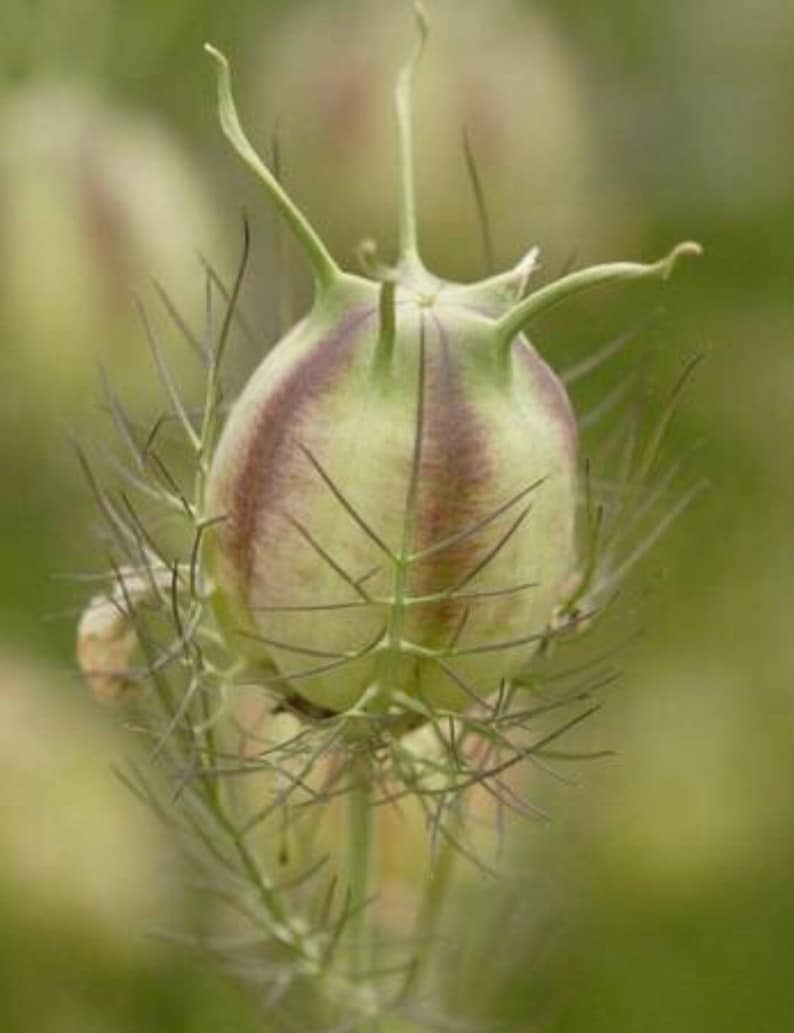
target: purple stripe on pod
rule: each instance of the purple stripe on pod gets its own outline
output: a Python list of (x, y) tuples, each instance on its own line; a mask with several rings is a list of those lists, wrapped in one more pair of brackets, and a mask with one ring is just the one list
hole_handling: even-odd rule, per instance
[(261, 407), (252, 431), (245, 440), (244, 449), (225, 491), (228, 517), (223, 527), (224, 547), (246, 589), (249, 585), (253, 569), (258, 526), (263, 516), (283, 499), (290, 465), (300, 460), (306, 465), (298, 450), (292, 447), (299, 436), (299, 428), (308, 408), (314, 406), (319, 398), (331, 390), (350, 365), (358, 338), (356, 331), (372, 314), (372, 310), (357, 309), (350, 313), (325, 336), (319, 339), (289, 372)]

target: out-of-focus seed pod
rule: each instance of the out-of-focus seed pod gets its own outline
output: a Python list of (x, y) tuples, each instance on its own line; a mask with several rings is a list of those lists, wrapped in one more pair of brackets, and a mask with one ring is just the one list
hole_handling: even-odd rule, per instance
[[(519, 251), (529, 238), (569, 251), (590, 245), (610, 206), (603, 184), (597, 184), (597, 147), (591, 136), (583, 86), (575, 62), (544, 13), (512, 0), (465, 4), (452, 0), (439, 0), (429, 8), (435, 30), (417, 85), (417, 145), (423, 160), (417, 171), (426, 251), (458, 275), (470, 276), (482, 270), (482, 253), (466, 169), (462, 134), (466, 130), (491, 215), (498, 261)], [(311, 212), (328, 241), (339, 254), (348, 255), (365, 233), (390, 242), (395, 191), (392, 125), (386, 116), (395, 72), (407, 33), (404, 6), (383, 0), (328, 1), (288, 7), (281, 19), (267, 26), (257, 46), (249, 95), (260, 135), (278, 128), (286, 182)]]
[(195, 250), (217, 248), (218, 234), (208, 194), (189, 157), (167, 131), (148, 117), (128, 115), (104, 103), (88, 89), (54, 82), (28, 85), (6, 95), (0, 107), (0, 135), (4, 141), (0, 161), (0, 322), (4, 338), (3, 361), (16, 384), (24, 383), (27, 405), (33, 397), (39, 409), (37, 426), (56, 416), (68, 426), (70, 412), (95, 397), (99, 357), (135, 400), (147, 392), (146, 364), (140, 361), (141, 335), (131, 291), (147, 287), (150, 277), (158, 278), (187, 314), (200, 311), (201, 292), (197, 282)]
[(102, 702), (110, 702), (120, 697), (131, 684), (129, 666), (135, 649), (137, 638), (129, 619), (114, 600), (105, 596), (96, 596), (90, 602), (79, 622), (77, 634), (77, 662), (96, 698)]
[(114, 702), (139, 680), (131, 665), (138, 643), (134, 610), (140, 603), (153, 602), (153, 594), (167, 589), (170, 571), (159, 585), (151, 572), (144, 573), (123, 567), (118, 573), (111, 593), (93, 596), (82, 615), (77, 628), (76, 657), (80, 670), (97, 699), (102, 702)]

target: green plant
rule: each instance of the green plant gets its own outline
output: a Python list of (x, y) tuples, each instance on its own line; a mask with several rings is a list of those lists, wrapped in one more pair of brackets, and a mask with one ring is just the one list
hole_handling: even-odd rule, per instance
[[(472, 285), (447, 284), (425, 270), (418, 249), (412, 151), (412, 87), (427, 27), (419, 9), (417, 48), (399, 76), (396, 96), (401, 162), (400, 255), (390, 267), (365, 250), (363, 277), (343, 271), (245, 136), (236, 115), (227, 60), (216, 50), (221, 124), (232, 145), (261, 181), (307, 257), (316, 288), (312, 310), (264, 360), (223, 423), (222, 361), (236, 322), (249, 249), (248, 226), (239, 270), (229, 290), (210, 269), (207, 297), (224, 299), (221, 319), (210, 311), (204, 339), (195, 337), (169, 303), (169, 312), (206, 367), (206, 396), (198, 418), (184, 402), (150, 321), (145, 321), (171, 411), (147, 431), (137, 427), (112, 392), (108, 404), (132, 465), (123, 475), (141, 500), (105, 490), (81, 458), (110, 534), (113, 587), (86, 610), (79, 632), (80, 664), (101, 696), (127, 698), (134, 728), (149, 742), (152, 758), (174, 783), (171, 795), (136, 761), (121, 775), (178, 835), (201, 889), (235, 918), (198, 941), (260, 991), (283, 1029), (375, 1029), (390, 1014), (446, 1029), (442, 1001), (421, 1012), (454, 856), (482, 865), (471, 801), (526, 812), (508, 774), (525, 760), (554, 757), (558, 738), (592, 712), (594, 692), (615, 673), (601, 662), (548, 673), (551, 647), (593, 623), (624, 573), (689, 499), (686, 495), (631, 547), (632, 536), (665, 494), (669, 475), (647, 488), (670, 407), (640, 449), (620, 451), (620, 489), (611, 500), (596, 503), (591, 478), (578, 476), (577, 429), (564, 387), (523, 336), (531, 321), (575, 294), (609, 282), (668, 278), (679, 258), (699, 253), (697, 244), (683, 243), (654, 264), (617, 263), (579, 270), (529, 292), (538, 254), (534, 249), (511, 271)], [(407, 937), (393, 938), (378, 913), (376, 826), (380, 808), (406, 801), (424, 817), (431, 862)], [(341, 849), (332, 830), (340, 817), (347, 828)]]

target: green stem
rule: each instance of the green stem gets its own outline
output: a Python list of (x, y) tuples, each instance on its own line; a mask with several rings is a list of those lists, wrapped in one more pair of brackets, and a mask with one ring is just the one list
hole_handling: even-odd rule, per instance
[(211, 44), (205, 44), (205, 50), (217, 64), (219, 117), (224, 134), (242, 159), (264, 184), (271, 199), (303, 248), (312, 268), (317, 288), (322, 292), (334, 285), (342, 276), (341, 270), (328, 251), (317, 233), (284, 189), (278, 180), (263, 162), (247, 138), (239, 120), (232, 92), (230, 70), (227, 58)]
[(427, 17), (421, 6), (416, 2), (414, 6), (418, 31), (418, 37), (412, 53), (398, 75), (395, 97), (395, 105), (397, 121), (400, 184), (399, 239), (400, 258), (403, 263), (414, 268), (422, 268), (417, 241), (417, 217), (413, 131), (413, 96), (416, 71), (424, 49), (428, 31)]
[[(357, 987), (365, 1008), (369, 1006), (371, 972), (374, 968), (374, 949), (369, 902), (374, 880), (375, 850), (375, 813), (373, 808), (371, 759), (368, 745), (364, 744), (351, 765), (349, 790), (346, 797), (349, 901), (351, 912), (347, 928), (350, 974), (351, 980)], [(376, 1030), (376, 1019), (363, 1019), (361, 1027), (362, 1033)]]
[(292, 951), (306, 963), (313, 964), (316, 959), (308, 949), (304, 937), (295, 927), (294, 922), (278, 892), (261, 870), (257, 862), (245, 843), (242, 834), (236, 829), (216, 795), (207, 793), (206, 804), (212, 815), (233, 846), (245, 874), (256, 894), (271, 925), (271, 933), (279, 942)]
[(653, 264), (645, 264), (621, 262), (596, 266), (577, 271), (535, 291), (503, 317), (497, 325), (502, 341), (507, 345), (534, 319), (568, 298), (588, 289), (614, 282), (649, 279), (669, 279), (678, 260), (683, 257), (701, 255), (702, 249), (698, 243), (684, 242), (676, 246), (667, 256)]
[(380, 289), (379, 300), (379, 334), (375, 353), (374, 366), (376, 374), (382, 374), (390, 368), (393, 356), (396, 337), (396, 283), (392, 278), (384, 279)]
[(428, 874), (415, 926), (415, 945), (412, 962), (402, 988), (402, 995), (404, 999), (421, 991), (435, 945), (433, 941), (450, 887), (455, 856), (455, 849), (451, 838), (445, 838), (441, 844), (433, 866)]

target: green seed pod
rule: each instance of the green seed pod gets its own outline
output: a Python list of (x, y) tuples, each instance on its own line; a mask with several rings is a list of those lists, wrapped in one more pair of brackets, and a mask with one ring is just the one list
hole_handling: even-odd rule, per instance
[(227, 63), (217, 51), (222, 125), (228, 137), (264, 183), (306, 251), (315, 276), (315, 302), (309, 314), (278, 344), (258, 368), (233, 408), (213, 459), (206, 501), (208, 570), (220, 620), (238, 650), (275, 671), (281, 687), (327, 712), (359, 707), (381, 712), (404, 707), (459, 710), (491, 694), (527, 664), (552, 623), (576, 569), (577, 450), (575, 420), (564, 388), (522, 332), (531, 319), (569, 294), (608, 280), (667, 275), (678, 256), (696, 249), (684, 244), (655, 266), (617, 264), (576, 272), (527, 296), (527, 282), (537, 261), (534, 249), (511, 271), (471, 286), (444, 282), (424, 269), (417, 247), (412, 149), (412, 83), (426, 28), (420, 13), (420, 44), (398, 80), (397, 105), (402, 181), (399, 263), (367, 279), (344, 273), (245, 138), (234, 109)]

